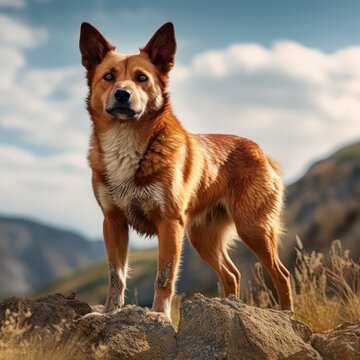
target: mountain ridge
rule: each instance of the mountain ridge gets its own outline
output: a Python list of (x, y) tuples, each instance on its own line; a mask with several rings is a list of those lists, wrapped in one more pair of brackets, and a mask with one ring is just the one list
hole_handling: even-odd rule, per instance
[(319, 161), (312, 165), (303, 177), (287, 187), (287, 196), (286, 209), (284, 218), (287, 229), (286, 240), (289, 244), (285, 250), (286, 257), (293, 257), (294, 252), (289, 256), (289, 248), (294, 248), (296, 234), (300, 237), (304, 244), (304, 247), (310, 251), (315, 250), (325, 253), (330, 241), (337, 239), (341, 240), (345, 248), (350, 250), (355, 260), (360, 259), (360, 249), (358, 245), (360, 237), (360, 141), (340, 149), (327, 158)]
[(81, 235), (75, 232), (49, 226), (29, 219), (30, 218), (23, 219), (19, 217), (5, 216), (0, 215), (0, 297), (22, 294), (39, 287), (51, 279), (105, 256), (105, 249), (102, 241), (90, 241)]

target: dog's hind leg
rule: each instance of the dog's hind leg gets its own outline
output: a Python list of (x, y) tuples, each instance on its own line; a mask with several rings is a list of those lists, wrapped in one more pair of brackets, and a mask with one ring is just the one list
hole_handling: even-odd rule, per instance
[(221, 282), (225, 297), (232, 293), (238, 297), (240, 296), (240, 280), (241, 276), (239, 271), (233, 263), (229, 256), (227, 249), (227, 243), (228, 239), (227, 234), (231, 221), (228, 219), (215, 219), (209, 224), (193, 224), (188, 230), (189, 240), (204, 261), (206, 261), (217, 274)]
[(272, 162), (270, 164), (258, 155), (249, 162), (251, 166), (245, 171), (234, 176), (232, 188), (228, 195), (228, 211), (236, 226), (236, 229), (240, 238), (257, 256), (269, 273), (277, 291), (280, 303), (282, 309), (292, 310), (293, 306), (292, 300), (290, 278), (289, 272), (282, 263), (279, 258), (278, 249), (278, 237), (282, 230), (281, 221), (281, 217), (283, 202), (283, 185), (278, 175), (279, 171)]
[(269, 225), (273, 222), (269, 219), (267, 223), (259, 220), (252, 222), (249, 218), (245, 219), (242, 211), (242, 215), (234, 215), (234, 219), (239, 236), (244, 243), (257, 255), (259, 259), (268, 271), (273, 281), (276, 288), (282, 309), (292, 310), (292, 302), (290, 276), (289, 272), (279, 259), (277, 245), (278, 237), (276, 225)]

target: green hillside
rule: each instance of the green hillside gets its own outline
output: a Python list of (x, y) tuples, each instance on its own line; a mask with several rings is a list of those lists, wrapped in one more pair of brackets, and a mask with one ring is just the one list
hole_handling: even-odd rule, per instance
[[(72, 290), (77, 290), (77, 298), (92, 304), (103, 304), (106, 298), (108, 282), (108, 273), (106, 260), (102, 260), (77, 270), (65, 276), (61, 277), (50, 283), (34, 294), (37, 296), (55, 292), (66, 293)], [(153, 282), (155, 278), (156, 272), (157, 249), (146, 249), (144, 250), (132, 250), (130, 253), (129, 264), (131, 269), (129, 273), (127, 296), (127, 303), (132, 303), (136, 302), (135, 296), (135, 291), (139, 291), (137, 295), (139, 304), (143, 306), (151, 306), (152, 294), (147, 294), (153, 287)]]
[[(78, 298), (90, 304), (103, 304), (106, 300), (108, 281), (107, 262), (103, 260), (81, 268), (51, 282), (34, 294), (35, 296), (59, 292), (64, 294), (72, 290), (77, 290)], [(131, 304), (136, 303), (142, 306), (151, 306), (154, 292), (154, 283), (156, 275), (157, 253), (157, 248), (152, 249), (136, 250), (130, 250), (129, 263), (130, 270), (127, 283), (126, 302)], [(186, 240), (183, 249), (182, 264), (176, 290), (180, 293), (185, 293), (187, 297), (197, 292), (200, 292), (209, 296), (217, 295), (217, 278), (215, 274), (204, 261), (203, 262)], [(254, 257), (249, 257), (245, 260), (243, 256), (238, 253), (234, 253), (235, 258), (242, 261), (242, 267), (236, 262), (245, 277), (246, 275), (246, 268), (250, 270), (249, 263), (255, 261)]]
[(337, 160), (343, 160), (341, 161), (348, 160), (359, 159), (360, 157), (360, 143), (355, 143), (341, 149), (336, 152), (332, 157), (336, 159)]

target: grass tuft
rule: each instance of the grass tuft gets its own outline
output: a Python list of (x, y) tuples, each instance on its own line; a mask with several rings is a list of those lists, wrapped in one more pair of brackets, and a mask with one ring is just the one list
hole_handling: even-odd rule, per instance
[[(11, 312), (8, 308), (5, 313), (5, 318), (2, 322), (0, 328), (0, 360), (31, 360), (48, 359), (54, 360), (75, 359), (82, 360), (89, 359), (89, 356), (84, 354), (83, 350), (86, 345), (81, 337), (75, 336), (69, 339), (66, 335), (71, 326), (65, 319), (54, 325), (50, 328), (40, 332), (26, 321), (33, 315), (30, 311)], [(98, 360), (106, 358), (106, 348), (102, 343), (91, 347), (92, 356), (91, 359)]]
[[(296, 263), (294, 275), (292, 279), (295, 318), (309, 324), (315, 332), (331, 330), (346, 322), (360, 324), (360, 265), (353, 261), (348, 250), (343, 250), (340, 240), (332, 242), (327, 260), (322, 253), (313, 252), (309, 253), (304, 249), (300, 239), (298, 237), (296, 251)], [(266, 308), (279, 309), (279, 305), (265, 281), (262, 266), (258, 263), (254, 265), (254, 284), (250, 283), (246, 291), (245, 302), (251, 305)]]

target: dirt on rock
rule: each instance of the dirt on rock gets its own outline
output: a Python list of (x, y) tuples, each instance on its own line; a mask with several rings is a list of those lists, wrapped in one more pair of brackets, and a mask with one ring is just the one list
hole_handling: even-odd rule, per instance
[(95, 314), (91, 313), (81, 319), (77, 322), (76, 337), (85, 339), (84, 343), (90, 343), (91, 346), (85, 346), (84, 351), (90, 358), (92, 354), (92, 347), (103, 346), (106, 359), (139, 359), (143, 360), (168, 359), (174, 359), (177, 353), (176, 340), (176, 332), (170, 323), (166, 322), (160, 314), (149, 310), (132, 305), (127, 305), (119, 312), (112, 314)]
[(289, 312), (262, 309), (248, 306), (234, 296), (223, 299), (210, 299), (198, 294), (191, 300), (183, 303), (178, 333), (179, 360), (196, 359), (246, 359), (250, 360), (271, 359), (322, 359), (319, 355), (306, 341), (311, 333), (310, 327), (300, 322), (293, 320)]

